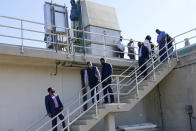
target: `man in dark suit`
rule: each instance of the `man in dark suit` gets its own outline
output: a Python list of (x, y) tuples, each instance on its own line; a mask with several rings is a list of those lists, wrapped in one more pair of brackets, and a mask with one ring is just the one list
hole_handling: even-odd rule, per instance
[[(45, 105), (47, 112), (48, 116), (51, 118), (55, 117), (55, 116), (63, 110), (63, 105), (58, 95), (54, 94), (55, 92), (55, 90), (53, 88), (49, 87), (48, 90), (49, 95), (45, 96)], [(57, 123), (57, 119), (56, 117), (53, 121), (52, 119), (52, 127), (54, 127)], [(62, 120), (65, 119), (64, 118), (63, 114), (61, 114), (57, 116), (60, 118), (58, 119)], [(63, 120), (62, 124), (63, 128), (65, 128), (65, 123)], [(57, 127), (53, 129), (53, 131), (57, 131)]]
[[(141, 72), (143, 72), (141, 76), (143, 75), (143, 77), (147, 76), (147, 74), (146, 65), (148, 64), (144, 64), (149, 58), (149, 52), (147, 47), (142, 44), (144, 43), (138, 42), (139, 52), (138, 51), (139, 57), (139, 61), (138, 62), (140, 69)], [(144, 71), (145, 69), (146, 71)]]
[(110, 93), (110, 97), (111, 103), (114, 103), (114, 95), (111, 93), (113, 93), (112, 89), (109, 84), (111, 84), (112, 80), (112, 77), (108, 78), (111, 74), (112, 76), (112, 68), (111, 64), (107, 63), (106, 62), (104, 58), (101, 58), (100, 61), (102, 65), (102, 77), (101, 79), (102, 81), (106, 79), (107, 77), (108, 79), (102, 83), (102, 87), (104, 88), (104, 87), (108, 86), (103, 92), (104, 96), (105, 96), (104, 98), (104, 103), (108, 103), (108, 96), (106, 96), (104, 95), (107, 95), (108, 91)]

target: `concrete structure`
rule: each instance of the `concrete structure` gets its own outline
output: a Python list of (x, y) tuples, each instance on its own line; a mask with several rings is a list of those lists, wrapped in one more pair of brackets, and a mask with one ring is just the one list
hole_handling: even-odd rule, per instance
[[(84, 60), (84, 56), (69, 56), (64, 52), (57, 52), (46, 49), (33, 48), (29, 47), (24, 47), (24, 53), (19, 52), (22, 47), (15, 45), (0, 44), (0, 90), (1, 88), (0, 99), (2, 100), (0, 103), (0, 131), (19, 131), (23, 130), (28, 127), (33, 123), (39, 120), (46, 114), (44, 102), (44, 96), (47, 95), (47, 88), (50, 86), (54, 87), (62, 100), (65, 107), (69, 104), (73, 102), (73, 96), (77, 96), (81, 86), (80, 70), (86, 67), (86, 61), (91, 60), (100, 67), (99, 61), (99, 57), (95, 58), (90, 57), (86, 56)], [(115, 74), (127, 67), (123, 65), (128, 65), (133, 64), (127, 61), (118, 62), (119, 60), (107, 60), (114, 65)], [(55, 77), (55, 63), (59, 61), (61, 64), (58, 68), (58, 72)], [(50, 119), (47, 118), (37, 125), (38, 128), (45, 121)], [(63, 67), (62, 64), (66, 64)], [(32, 130), (36, 128), (35, 126)], [(117, 65), (113, 64), (116, 63)]]
[(96, 3), (84, 0), (82, 0), (81, 3), (82, 12), (83, 20), (83, 27), (86, 28), (87, 26), (91, 26), (100, 27), (108, 29), (115, 30), (119, 31), (120, 29), (120, 28), (117, 17), (116, 13), (115, 8), (110, 7)]
[[(180, 61), (173, 71), (164, 79), (147, 95), (130, 111), (115, 114), (115, 119), (116, 127), (120, 125), (127, 125), (150, 122), (156, 124), (161, 131), (190, 131), (190, 127), (189, 118), (185, 111), (185, 105), (193, 105), (194, 116), (196, 111), (196, 103), (195, 99), (196, 91), (195, 87), (196, 83), (195, 79), (196, 75), (196, 52), (193, 51), (183, 55), (180, 59)], [(104, 120), (102, 120), (90, 131), (97, 131), (104, 130)], [(193, 120), (193, 131), (196, 130), (196, 120)]]
[[(85, 31), (91, 32), (108, 35), (109, 36), (114, 36), (112, 37), (106, 37), (94, 34), (86, 34), (85, 36), (88, 40), (97, 41), (95, 42), (86, 42), (86, 46), (91, 47), (90, 50), (88, 47), (87, 51), (89, 55), (90, 54), (101, 56), (109, 56), (116, 57), (118, 56), (116, 52), (114, 51), (117, 51), (117, 46), (116, 46), (120, 37), (121, 32), (120, 29), (116, 13), (114, 8), (103, 5), (88, 1), (81, 1), (82, 19), (83, 27)], [(96, 42), (103, 42), (101, 43), (103, 44), (98, 44)], [(105, 52), (103, 52), (103, 50), (108, 50)], [(106, 45), (106, 44), (110, 44), (111, 45)], [(104, 44), (105, 42), (105, 46)]]
[[(80, 68), (63, 67), (59, 68), (57, 76), (51, 75), (51, 73), (55, 73), (55, 62), (58, 60), (54, 58), (58, 57), (60, 61), (68, 61), (63, 54), (45, 51), (41, 51), (33, 48), (24, 48), (24, 54), (20, 54), (20, 46), (1, 45), (0, 52), (0, 77), (1, 89), (0, 98), (5, 101), (0, 101), (0, 130), (5, 131), (9, 130), (20, 131), (27, 127), (45, 115), (44, 97), (47, 93), (46, 89), (50, 86), (56, 88), (57, 92), (60, 96), (65, 106), (72, 101), (71, 97), (78, 91), (81, 86), (80, 73)], [(190, 127), (187, 114), (185, 115), (184, 106), (188, 104), (192, 104), (194, 108), (194, 113), (196, 108), (195, 97), (196, 91), (194, 87), (196, 83), (194, 79), (196, 74), (196, 68), (195, 64), (196, 60), (196, 51), (185, 54), (180, 58), (180, 62), (172, 72), (164, 79), (160, 82), (159, 86), (160, 94), (159, 94), (157, 86), (137, 104), (132, 110), (115, 114), (116, 126), (121, 125), (134, 124), (146, 122), (151, 122), (157, 124), (160, 129), (164, 128), (167, 131), (188, 131)], [(98, 124), (90, 130), (94, 131), (104, 130), (103, 117)], [(193, 128), (196, 129), (195, 125), (193, 120)], [(160, 107), (160, 101), (161, 103), (162, 110)]]
[[(95, 115), (95, 109), (93, 108), (77, 120), (71, 127), (72, 130), (75, 131), (84, 131), (91, 130), (94, 125), (95, 126), (102, 118), (111, 113), (116, 113), (125, 112), (129, 111), (134, 108), (136, 104), (140, 102), (155, 86), (159, 84), (159, 82), (165, 78), (172, 70), (176, 65), (176, 61), (175, 59), (171, 60), (170, 66), (169, 67), (167, 61), (160, 66), (159, 66), (155, 72), (156, 76), (156, 78), (155, 80), (152, 74), (149, 75), (148, 79), (145, 80), (141, 82), (142, 83), (138, 85), (138, 95), (136, 88), (129, 94), (125, 96), (120, 96), (120, 103), (111, 104), (107, 104), (102, 107), (100, 107), (98, 108), (98, 112), (99, 112), (96, 118), (92, 115)], [(110, 131), (110, 129), (115, 128), (109, 121), (112, 121), (114, 117), (110, 116), (112, 117), (106, 119), (111, 119), (106, 121), (105, 123), (110, 123), (104, 128), (107, 129), (106, 131)], [(127, 92), (132, 89), (130, 89), (131, 87), (134, 88), (130, 85), (129, 86), (125, 86), (122, 90), (121, 88), (120, 92), (128, 93)], [(100, 130), (99, 126), (97, 129)], [(89, 116), (90, 114), (91, 116), (91, 117)], [(126, 121), (128, 121), (127, 118)], [(94, 129), (92, 130), (93, 131), (94, 131)]]

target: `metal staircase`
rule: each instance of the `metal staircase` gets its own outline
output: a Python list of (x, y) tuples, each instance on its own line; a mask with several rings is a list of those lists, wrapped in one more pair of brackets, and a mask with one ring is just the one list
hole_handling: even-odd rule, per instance
[[(119, 75), (112, 75), (107, 78), (95, 87), (87, 92), (86, 94), (80, 95), (78, 99), (75, 100), (72, 104), (67, 107), (55, 117), (45, 123), (35, 131), (40, 131), (44, 129), (44, 127), (51, 125), (51, 121), (57, 117), (60, 113), (65, 113), (65, 120), (59, 121), (57, 125), (49, 130), (52, 131), (54, 128), (59, 126), (63, 122), (61, 121), (66, 121), (67, 124), (65, 128), (60, 130), (68, 129), (66, 130), (71, 131), (87, 131), (91, 129), (102, 119), (109, 113), (122, 112), (131, 110), (135, 105), (139, 102), (154, 88), (172, 71), (177, 64), (178, 60), (178, 54), (176, 49), (175, 52), (175, 58), (171, 58), (170, 56), (174, 55), (174, 52), (169, 53), (167, 46), (170, 43), (167, 43), (163, 48), (158, 51), (165, 49), (167, 50), (161, 56), (155, 57), (155, 54), (152, 54), (150, 58), (140, 67), (135, 67), (135, 65), (132, 65)], [(110, 85), (113, 89), (113, 95), (115, 95), (115, 103), (109, 104), (100, 104), (102, 100), (103, 100), (105, 96), (101, 96), (98, 102), (95, 97), (97, 94), (102, 95), (103, 91), (107, 86), (103, 88), (97, 92), (94, 89), (99, 86), (110, 77), (114, 78)], [(196, 30), (195, 28), (191, 30), (186, 32), (178, 35), (174, 38), (174, 46), (177, 50), (177, 44), (185, 42), (182, 40), (176, 43), (176, 39), (186, 34)], [(94, 96), (88, 99), (84, 102), (81, 102), (85, 96), (93, 90), (95, 91)], [(143, 65), (147, 65), (147, 69), (142, 72), (140, 70)], [(83, 112), (83, 107), (87, 104), (91, 105), (85, 110)], [(148, 71), (147, 76), (143, 77), (142, 78), (142, 74), (146, 71)], [(164, 55), (167, 55), (163, 61), (158, 60)], [(91, 101), (93, 97), (96, 103), (92, 104)], [(196, 36), (188, 38), (189, 39), (196, 38)], [(133, 69), (134, 66), (134, 70), (130, 72), (130, 69)], [(111, 94), (106, 94), (109, 95)]]
[[(66, 127), (62, 130), (66, 129), (69, 131), (88, 131), (110, 112), (122, 112), (131, 110), (137, 103), (141, 101), (143, 97), (147, 95), (156, 85), (170, 73), (177, 63), (177, 58), (170, 59), (170, 57), (174, 53), (168, 54), (167, 43), (166, 46), (161, 49), (166, 49), (166, 52), (159, 57), (155, 58), (155, 54), (152, 54), (148, 61), (141, 66), (136, 68), (131, 72), (128, 70), (134, 66), (131, 66), (119, 75), (112, 75), (107, 78), (96, 86), (99, 86), (105, 81), (112, 76), (113, 81), (110, 85), (113, 89), (115, 97), (116, 103), (108, 104), (98, 104), (103, 100), (105, 96), (101, 96), (98, 102), (95, 97), (98, 93), (99, 95), (103, 94), (103, 90), (108, 87), (106, 86), (96, 93), (95, 88), (91, 89), (87, 93), (83, 95), (78, 99), (73, 104), (62, 111), (65, 113), (65, 119), (61, 121), (54, 127), (49, 130), (52, 130), (61, 125), (62, 121), (66, 121), (67, 123)], [(93, 90), (95, 91), (94, 97), (88, 99), (81, 104), (82, 98)], [(92, 98), (95, 98), (95, 103), (90, 105), (87, 110), (83, 111), (83, 105), (91, 103)], [(44, 124), (39, 128), (35, 131), (41, 131), (45, 126), (49, 125), (52, 119)], [(140, 68), (145, 65), (147, 65), (147, 69), (142, 72), (141, 73)], [(158, 59), (164, 55), (167, 55), (165, 59), (161, 62)], [(148, 70), (147, 76), (143, 77), (142, 78), (142, 74)], [(74, 105), (76, 106), (73, 109), (70, 107)], [(75, 103), (80, 103), (79, 106)], [(129, 72), (128, 74), (127, 76), (127, 72)], [(56, 117), (58, 117), (59, 113)]]
[[(177, 64), (176, 59), (174, 59), (170, 61), (170, 65), (169, 67), (167, 61), (155, 71), (156, 78), (154, 78), (153, 74), (149, 75), (149, 77), (147, 80), (143, 80), (138, 86), (138, 90), (133, 88), (132, 92), (131, 90), (130, 92), (130, 87), (128, 88), (121, 89), (124, 93), (125, 94), (129, 94), (127, 95), (121, 95), (120, 98), (120, 102), (118, 103), (111, 104), (99, 105), (97, 108), (98, 112), (97, 116), (96, 114), (96, 108), (94, 107), (81, 117), (75, 122), (73, 123), (71, 127), (71, 131), (87, 131), (91, 129), (94, 126), (109, 113), (112, 112), (122, 112), (131, 110), (135, 105), (139, 102), (163, 79), (169, 74), (176, 65)], [(124, 94), (123, 93), (119, 93), (122, 94)]]

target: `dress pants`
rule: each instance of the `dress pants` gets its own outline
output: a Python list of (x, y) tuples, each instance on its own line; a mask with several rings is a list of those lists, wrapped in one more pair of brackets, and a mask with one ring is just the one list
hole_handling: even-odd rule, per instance
[[(99, 84), (98, 81), (93, 82), (89, 83), (90, 89), (92, 89)], [(91, 92), (91, 97), (93, 97), (92, 100), (93, 105), (94, 103), (94, 95), (95, 91), (93, 89)], [(97, 98), (97, 102), (99, 99), (99, 94), (97, 94), (97, 97), (96, 95)], [(98, 87), (96, 87), (96, 94), (98, 91)]]
[[(106, 87), (106, 86), (110, 84), (111, 84), (111, 80), (107, 80), (109, 81), (103, 82), (102, 87), (104, 87), (102, 88), (107, 87), (104, 89), (103, 93), (105, 97), (104, 98), (104, 103), (108, 103), (109, 101), (108, 100), (108, 96), (105, 96), (105, 95), (109, 93), (113, 93), (112, 88), (110, 86)], [(110, 94), (110, 97), (111, 103), (114, 103), (114, 95), (112, 94)]]
[[(52, 119), (52, 127), (56, 126), (57, 124), (57, 119), (56, 117), (53, 121)], [(63, 114), (61, 114), (58, 116), (60, 120), (63, 120), (64, 118)], [(58, 108), (56, 108), (56, 112), (57, 114), (62, 111)], [(63, 121), (62, 124), (63, 128), (65, 128), (65, 121)], [(57, 127), (53, 129), (53, 131), (57, 131)]]

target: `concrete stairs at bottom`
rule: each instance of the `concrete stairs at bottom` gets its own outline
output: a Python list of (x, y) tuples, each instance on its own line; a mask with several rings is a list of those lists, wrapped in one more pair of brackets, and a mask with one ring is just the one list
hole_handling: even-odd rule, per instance
[[(128, 95), (124, 96), (120, 96), (120, 104), (115, 103), (109, 104), (98, 105), (98, 114), (96, 117), (95, 111), (95, 107), (94, 107), (87, 112), (87, 113), (82, 116), (75, 122), (71, 125), (71, 131), (87, 131), (94, 127), (97, 123), (105, 117), (108, 113), (113, 112), (122, 112), (129, 111), (139, 102), (154, 88), (155, 88), (157, 84), (158, 84), (173, 70), (177, 63), (176, 59), (172, 59), (170, 62), (170, 66), (169, 67), (167, 61), (158, 67), (155, 72), (156, 79), (153, 78), (153, 74), (149, 75), (149, 76), (147, 79), (147, 80), (142, 81), (138, 88), (139, 89), (139, 93), (140, 94), (136, 95), (136, 90), (134, 90)], [(121, 90), (121, 92), (126, 92), (132, 88), (130, 87), (126, 87)]]

